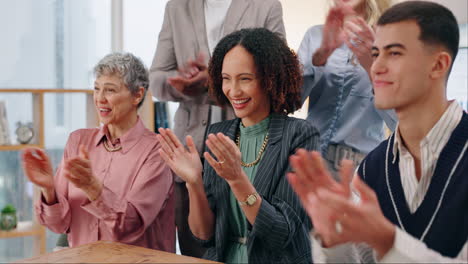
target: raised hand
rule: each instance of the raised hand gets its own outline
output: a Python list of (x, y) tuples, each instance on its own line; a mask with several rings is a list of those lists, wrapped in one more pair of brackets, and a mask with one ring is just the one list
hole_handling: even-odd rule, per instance
[(23, 151), (22, 157), (23, 169), (25, 173), (29, 180), (38, 186), (44, 189), (49, 189), (54, 190), (53, 168), (47, 155), (42, 149), (36, 148), (28, 148)]
[[(314, 226), (314, 232), (319, 235), (324, 246), (329, 247), (349, 242), (366, 243), (375, 249), (381, 257), (391, 248), (395, 234), (395, 226), (382, 214), (375, 192), (366, 185), (357, 175), (353, 178), (353, 161), (342, 160), (340, 170), (341, 182), (334, 181), (323, 160), (318, 152), (311, 152), (301, 149), (294, 155), (290, 157), (290, 162), (295, 171), (287, 175), (289, 182), (299, 197)], [(359, 194), (360, 202), (351, 200), (351, 179), (353, 189)]]
[(240, 151), (234, 142), (230, 138), (220, 133), (216, 134), (212, 134), (208, 135), (208, 139), (206, 141), (207, 146), (215, 156), (217, 161), (213, 156), (207, 152), (204, 153), (204, 157), (208, 162), (214, 169), (218, 175), (226, 180), (226, 181), (231, 182), (238, 180), (243, 180), (247, 179), (245, 174), (242, 169), (241, 164), (241, 155)]
[(167, 82), (177, 90), (180, 92), (190, 96), (196, 96), (201, 94), (206, 91), (206, 89), (208, 82), (208, 72), (203, 53), (199, 53), (199, 54), (195, 60), (188, 60), (184, 66), (178, 69), (179, 75), (174, 77), (168, 78)]
[(90, 200), (92, 201), (98, 198), (101, 193), (102, 189), (102, 184), (94, 175), (92, 171), (91, 164), (88, 153), (83, 145), (79, 145), (79, 156), (68, 160), (65, 162), (64, 171), (64, 176), (76, 187), (84, 191)]
[(374, 248), (380, 257), (384, 255), (389, 251), (393, 244), (395, 235), (395, 226), (383, 215), (375, 192), (362, 181), (358, 175), (353, 180), (353, 188), (359, 193), (360, 201), (356, 202), (341, 196), (326, 189), (319, 189), (315, 194), (311, 194), (308, 198), (311, 206), (311, 216), (315, 231), (321, 238), (323, 245), (330, 247), (350, 242), (359, 243), (365, 243)]
[(187, 148), (185, 148), (170, 129), (159, 128), (158, 130), (160, 134), (157, 137), (162, 146), (160, 153), (162, 157), (176, 175), (182, 178), (187, 184), (200, 184), (202, 180), (202, 174), (203, 166), (191, 136), (187, 136), (186, 140)]
[(351, 195), (350, 186), (350, 182), (353, 176), (353, 165), (352, 161), (346, 160), (342, 160), (340, 169), (341, 181), (339, 182), (334, 180), (327, 168), (326, 164), (319, 153), (315, 151), (309, 152), (303, 149), (299, 149), (296, 153), (290, 157), (290, 163), (294, 170), (294, 172), (288, 173), (287, 177), (292, 187), (299, 197), (305, 210), (306, 210), (310, 217), (312, 217), (312, 210), (313, 206), (310, 202), (309, 197), (311, 195), (316, 195), (318, 189), (325, 189), (337, 194), (345, 199), (349, 199)]
[(359, 62), (368, 73), (370, 72), (370, 68), (373, 62), (371, 49), (375, 38), (373, 29), (360, 17), (355, 17), (350, 20), (345, 22), (344, 27), (346, 36), (345, 41), (347, 45), (352, 51), (356, 56)]
[(331, 8), (327, 16), (326, 21), (323, 28), (323, 36), (322, 40), (321, 47), (328, 51), (333, 51), (344, 43), (343, 24), (344, 24), (345, 12), (347, 9), (343, 6), (339, 6)]
[(28, 148), (23, 151), (22, 157), (23, 169), (25, 173), (29, 180), (41, 188), (43, 194), (45, 199), (48, 204), (53, 204), (58, 200), (56, 200), (54, 180), (53, 175), (53, 169), (49, 159), (46, 153), (42, 150), (38, 148)]
[(339, 47), (344, 43), (345, 39), (345, 34), (343, 29), (344, 21), (345, 17), (354, 13), (351, 7), (346, 5), (340, 4), (332, 8), (331, 8), (327, 16), (323, 29), (321, 46), (319, 48), (314, 54), (312, 60), (314, 65), (324, 65), (329, 57), (333, 52), (333, 51)]

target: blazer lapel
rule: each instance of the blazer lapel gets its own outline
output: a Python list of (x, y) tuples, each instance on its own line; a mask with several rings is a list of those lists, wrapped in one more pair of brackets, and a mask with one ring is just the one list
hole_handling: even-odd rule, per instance
[(270, 123), (268, 132), (269, 134), (269, 141), (265, 150), (264, 155), (259, 165), (253, 184), (258, 193), (264, 196), (269, 197), (269, 193), (271, 184), (276, 181), (278, 177), (282, 177), (284, 175), (274, 175), (277, 163), (277, 160), (281, 153), (281, 140), (283, 133), (285, 118), (285, 116), (273, 114)]
[(235, 138), (238, 132), (240, 123), (240, 119), (239, 118), (235, 118), (237, 119), (234, 119), (231, 125), (227, 131), (226, 131), (225, 135), (229, 137), (229, 138), (235, 142)]
[[(196, 53), (203, 52), (205, 56), (209, 59), (211, 55), (209, 51), (207, 38), (205, 21), (204, 6), (204, 0), (189, 0), (188, 3), (189, 12), (192, 20), (194, 29), (194, 33), (197, 39), (198, 48), (194, 49), (198, 51)], [(194, 55), (197, 56), (199, 54)], [(192, 58), (194, 59), (197, 57)]]
[(232, 1), (227, 13), (224, 24), (224, 36), (229, 34), (237, 30), (239, 25), (242, 20), (242, 17), (249, 6), (250, 5), (249, 1), (243, 0), (232, 0)]

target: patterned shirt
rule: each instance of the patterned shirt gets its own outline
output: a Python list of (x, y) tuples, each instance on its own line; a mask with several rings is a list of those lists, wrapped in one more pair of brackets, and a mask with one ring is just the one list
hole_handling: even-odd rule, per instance
[[(400, 154), (399, 168), (401, 177), (401, 181), (407, 203), (411, 212), (415, 212), (423, 200), (428, 189), (440, 154), (455, 129), (459, 124), (462, 118), (463, 110), (460, 105), (453, 101), (439, 120), (420, 143), (422, 156), (421, 161), (421, 178), (418, 183), (415, 173), (414, 160), (402, 143), (397, 129), (393, 151), (394, 156), (399, 150)], [(452, 263), (468, 262), (468, 243), (466, 243), (455, 260), (444, 256), (439, 253), (427, 247), (425, 243), (421, 241), (399, 228), (396, 228), (395, 239), (392, 247), (383, 258), (379, 260), (380, 263), (407, 263), (411, 262)], [(368, 246), (364, 244), (353, 244), (351, 243), (339, 245), (331, 248), (323, 248), (315, 237), (311, 235), (314, 262), (319, 263), (348, 262), (359, 263), (372, 263), (377, 262), (377, 258), (375, 252)]]
[[(399, 167), (401, 175), (405, 175), (401, 179), (407, 203), (411, 212), (414, 213), (421, 204), (428, 189), (440, 154), (443, 148), (447, 143), (451, 135), (451, 133), (459, 123), (462, 117), (463, 110), (459, 104), (455, 101), (452, 102), (446, 111), (430, 131), (423, 139), (420, 143), (421, 157), (421, 177), (419, 181), (416, 176), (414, 158), (402, 142), (399, 130), (397, 128), (393, 150), (394, 158), (398, 151), (400, 155)], [(392, 163), (397, 162), (395, 158)]]

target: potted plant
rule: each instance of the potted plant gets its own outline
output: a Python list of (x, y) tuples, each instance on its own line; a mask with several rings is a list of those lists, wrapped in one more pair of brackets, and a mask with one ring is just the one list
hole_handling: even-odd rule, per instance
[(0, 219), (0, 229), (5, 230), (9, 230), (13, 229), (17, 227), (17, 221), (16, 210), (14, 206), (10, 204), (9, 204), (3, 208), (1, 212)]

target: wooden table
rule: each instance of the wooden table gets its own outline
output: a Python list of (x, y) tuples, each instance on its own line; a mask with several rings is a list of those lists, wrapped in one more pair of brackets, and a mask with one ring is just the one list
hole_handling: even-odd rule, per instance
[(178, 255), (162, 251), (154, 250), (115, 242), (101, 241), (96, 242), (72, 248), (65, 249), (40, 256), (14, 262), (17, 263), (219, 263), (211, 261), (190, 257)]

